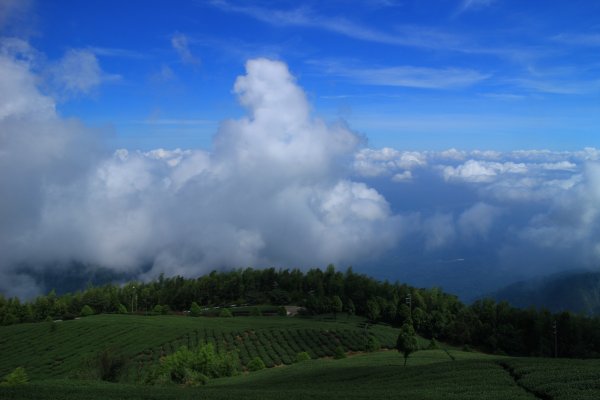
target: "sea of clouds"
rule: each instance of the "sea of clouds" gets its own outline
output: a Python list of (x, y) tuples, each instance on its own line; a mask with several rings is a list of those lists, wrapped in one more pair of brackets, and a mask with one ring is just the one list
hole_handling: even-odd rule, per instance
[[(5, 38), (0, 43), (0, 292), (27, 297), (47, 289), (31, 272), (70, 261), (101, 266), (147, 280), (160, 274), (194, 276), (216, 269), (252, 266), (302, 267), (352, 264), (367, 273), (377, 265), (386, 267), (386, 276), (406, 276), (407, 268), (425, 268), (422, 260), (458, 261), (476, 258), (497, 274), (469, 275), (494, 280), (496, 275), (527, 277), (570, 268), (594, 268), (600, 259), (600, 151), (593, 148), (566, 152), (533, 150), (507, 152), (450, 150), (439, 152), (368, 148), (367, 140), (340, 121), (331, 123), (316, 117), (301, 87), (283, 62), (266, 59), (248, 60), (245, 75), (236, 77), (233, 90), (246, 114), (243, 118), (223, 121), (214, 136), (211, 152), (197, 149), (158, 149), (146, 152), (129, 149), (109, 149), (103, 132), (92, 129), (75, 119), (64, 119), (56, 110), (57, 101), (84, 94), (104, 81), (119, 78), (104, 73), (92, 52), (72, 49), (60, 60), (50, 63), (24, 40)], [(429, 283), (436, 283), (433, 271)]]

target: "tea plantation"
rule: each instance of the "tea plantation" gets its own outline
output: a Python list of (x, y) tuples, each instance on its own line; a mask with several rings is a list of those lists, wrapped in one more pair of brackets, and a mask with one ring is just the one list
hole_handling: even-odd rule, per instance
[(107, 348), (122, 354), (129, 362), (130, 371), (125, 380), (140, 381), (148, 367), (181, 346), (193, 347), (201, 343), (213, 343), (217, 350), (238, 352), (242, 366), (257, 356), (261, 357), (267, 367), (293, 363), (297, 353), (306, 351), (312, 358), (333, 356), (337, 346), (342, 346), (345, 351), (363, 351), (367, 338), (375, 338), (385, 349), (394, 347), (397, 333), (393, 328), (383, 325), (365, 326), (362, 318), (348, 317), (314, 319), (310, 318), (264, 317), (216, 318), (170, 316), (97, 315), (70, 321), (19, 324), (0, 328), (0, 377), (19, 366), (24, 367), (31, 379), (71, 377), (80, 370), (82, 362)]
[[(369, 399), (398, 398), (431, 399), (600, 399), (600, 360), (541, 359), (500, 357), (474, 352), (465, 352), (450, 348), (419, 351), (410, 356), (407, 367), (398, 351), (385, 351), (394, 345), (398, 330), (381, 324), (365, 328), (363, 319), (346, 317), (315, 319), (307, 318), (263, 317), (216, 318), (171, 316), (99, 315), (72, 321), (16, 325), (0, 328), (0, 375), (4, 376), (18, 366), (24, 366), (31, 381), (23, 386), (0, 387), (0, 399), (128, 399), (287, 399)], [(182, 345), (192, 347), (205, 342), (212, 343), (217, 348), (238, 353), (243, 366), (256, 356), (272, 367), (231, 377), (214, 379), (204, 386), (159, 385), (151, 386), (141, 384), (147, 372), (162, 356), (170, 354)], [(87, 359), (105, 348), (114, 348), (128, 360), (129, 367), (118, 383), (75, 379)], [(367, 338), (376, 338), (385, 349), (369, 353), (363, 352)], [(348, 358), (336, 360), (332, 356), (339, 345), (347, 352)], [(296, 363), (295, 355), (305, 350), (313, 359)], [(428, 343), (422, 340), (420, 344), (424, 349)]]

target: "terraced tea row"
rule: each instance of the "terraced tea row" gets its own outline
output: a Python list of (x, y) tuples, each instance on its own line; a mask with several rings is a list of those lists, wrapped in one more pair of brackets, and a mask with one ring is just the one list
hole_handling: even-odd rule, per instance
[(370, 326), (366, 331), (361, 318), (345, 318), (324, 320), (280, 317), (198, 318), (175, 316), (159, 316), (149, 317), (125, 315), (99, 315), (71, 321), (48, 323), (19, 324), (0, 328), (0, 375), (5, 375), (18, 366), (24, 366), (31, 380), (72, 376), (81, 366), (83, 361), (108, 348), (115, 349), (127, 359), (135, 361), (135, 371), (131, 379), (144, 375), (144, 369), (162, 356), (173, 352), (182, 345), (193, 347), (199, 343), (212, 342), (218, 350), (237, 350), (243, 365), (256, 356), (261, 357), (267, 366), (291, 363), (299, 351), (306, 351), (313, 357), (329, 357), (339, 344), (347, 351), (364, 350), (365, 335), (376, 337), (383, 346), (393, 346), (397, 332), (388, 326)]
[(143, 380), (143, 376), (148, 367), (157, 362), (160, 357), (170, 354), (182, 346), (190, 348), (206, 343), (211, 343), (219, 351), (231, 351), (238, 354), (241, 362), (245, 367), (254, 357), (260, 357), (268, 368), (280, 365), (288, 365), (295, 362), (297, 354), (301, 352), (307, 352), (311, 358), (333, 357), (337, 348), (341, 347), (344, 352), (353, 352), (364, 351), (369, 338), (373, 338), (385, 348), (392, 348), (394, 344), (393, 336), (384, 334), (380, 331), (375, 333), (357, 329), (342, 329), (328, 330), (306, 329), (284, 329), (233, 331), (221, 331), (214, 329), (199, 329), (173, 341), (152, 349), (147, 349), (134, 359), (136, 365), (136, 380)]

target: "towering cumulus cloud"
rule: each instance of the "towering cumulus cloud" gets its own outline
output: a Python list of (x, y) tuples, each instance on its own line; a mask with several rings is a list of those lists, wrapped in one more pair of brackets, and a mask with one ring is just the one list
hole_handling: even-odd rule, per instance
[(0, 184), (2, 188), (0, 245), (1, 291), (24, 293), (15, 282), (28, 286), (32, 283), (20, 272), (23, 265), (33, 268), (52, 262), (73, 260), (100, 265), (119, 271), (138, 273), (140, 265), (152, 266), (143, 272), (148, 277), (159, 273), (196, 275), (214, 268), (264, 265), (301, 266), (323, 265), (330, 262), (349, 263), (390, 248), (396, 242), (399, 222), (392, 214), (386, 200), (374, 189), (346, 178), (353, 155), (363, 140), (343, 125), (330, 125), (313, 117), (304, 93), (283, 63), (264, 59), (251, 60), (246, 65), (246, 75), (237, 78), (234, 89), (248, 116), (239, 119), (224, 121), (215, 136), (213, 151), (187, 150), (141, 152), (122, 150), (105, 157), (93, 139), (94, 135), (75, 122), (60, 119), (55, 113), (53, 100), (38, 92), (29, 63), (22, 53), (8, 52), (6, 45), (0, 60)]

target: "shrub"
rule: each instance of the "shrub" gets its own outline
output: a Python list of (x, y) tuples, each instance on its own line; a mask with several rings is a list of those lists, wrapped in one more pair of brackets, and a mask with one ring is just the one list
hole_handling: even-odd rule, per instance
[(439, 349), (439, 345), (435, 338), (432, 338), (429, 343), (427, 348), (428, 350), (432, 350)]
[(5, 387), (23, 385), (28, 383), (28, 378), (25, 369), (22, 367), (18, 367), (10, 373), (4, 377), (3, 381), (0, 383), (0, 387), (4, 386)]
[(306, 361), (311, 359), (310, 355), (306, 352), (301, 352), (296, 355), (296, 362), (301, 362)]
[(18, 318), (11, 312), (7, 312), (4, 316), (1, 323), (3, 325), (10, 325), (15, 324), (19, 322)]
[(194, 350), (190, 350), (185, 346), (180, 348), (171, 355), (161, 358), (160, 363), (150, 376), (150, 383), (178, 383), (193, 386), (206, 384), (210, 378), (213, 378), (236, 375), (239, 371), (239, 360), (235, 354), (230, 352), (226, 353), (219, 353), (215, 351), (213, 345), (209, 343), (198, 347)]
[(287, 316), (287, 311), (285, 307), (283, 306), (279, 306), (277, 312), (279, 316)]
[(249, 371), (256, 371), (261, 370), (266, 368), (265, 364), (261, 358), (260, 357), (256, 357), (250, 361), (247, 366), (247, 367)]
[(368, 352), (372, 352), (380, 350), (381, 346), (380, 342), (377, 338), (373, 336), (369, 336), (367, 342), (366, 347), (366, 351)]
[(202, 312), (202, 310), (196, 301), (192, 302), (190, 309), (190, 315), (196, 317), (200, 316)]
[(227, 308), (223, 308), (219, 313), (219, 317), (224, 317), (228, 318), (233, 317), (232, 311)]
[(156, 305), (153, 309), (153, 313), (160, 314), (164, 313), (163, 312), (163, 307), (160, 305)]
[(472, 350), (470, 346), (466, 344), (462, 347), (462, 351), (467, 352), (471, 352)]
[(117, 308), (117, 312), (120, 314), (127, 314), (128, 312), (126, 308), (123, 304), (120, 303)]
[(89, 316), (94, 314), (94, 310), (88, 305), (84, 305), (82, 309), (81, 310), (80, 315), (83, 317)]
[(334, 359), (342, 359), (346, 358), (346, 354), (343, 347), (342, 346), (338, 346), (335, 348), (334, 355)]

